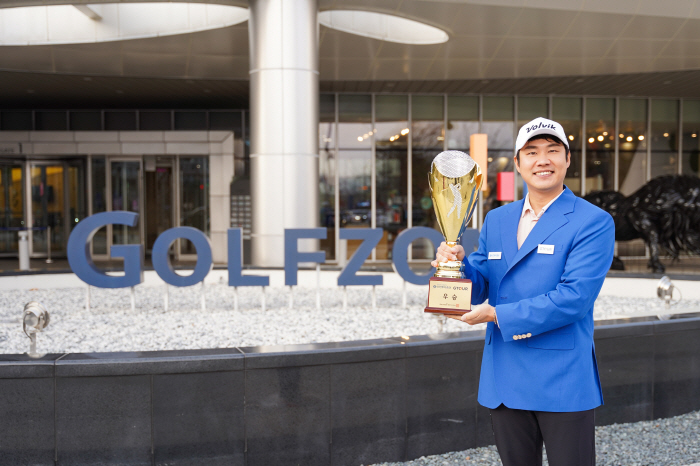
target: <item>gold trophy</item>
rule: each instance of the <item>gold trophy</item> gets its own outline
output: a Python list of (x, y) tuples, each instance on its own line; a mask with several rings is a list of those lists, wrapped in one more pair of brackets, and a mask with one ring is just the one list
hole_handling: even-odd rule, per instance
[[(474, 211), (483, 179), (481, 169), (469, 155), (463, 152), (451, 150), (442, 152), (436, 156), (431, 165), (429, 176), (429, 186), (438, 223), (448, 246), (452, 247), (457, 245)], [(429, 294), (425, 312), (453, 315), (461, 315), (471, 310), (471, 281), (464, 278), (462, 261), (447, 261), (438, 264), (437, 271), (429, 281)]]

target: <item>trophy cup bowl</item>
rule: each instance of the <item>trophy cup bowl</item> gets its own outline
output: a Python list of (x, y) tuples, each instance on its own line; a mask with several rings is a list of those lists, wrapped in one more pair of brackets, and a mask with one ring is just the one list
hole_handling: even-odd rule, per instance
[[(436, 156), (431, 165), (429, 176), (429, 186), (438, 223), (448, 246), (452, 247), (457, 245), (466, 227), (474, 212), (483, 180), (481, 169), (469, 155), (463, 152), (451, 150), (442, 152)], [(448, 261), (439, 263), (435, 275), (430, 278), (428, 302), (424, 312), (459, 315), (469, 312), (471, 305), (471, 281), (464, 278), (462, 261)]]

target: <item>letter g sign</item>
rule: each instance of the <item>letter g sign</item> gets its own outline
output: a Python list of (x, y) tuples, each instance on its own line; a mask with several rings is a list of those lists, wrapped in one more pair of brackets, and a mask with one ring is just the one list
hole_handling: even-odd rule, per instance
[(67, 246), (67, 254), (70, 267), (79, 278), (89, 285), (102, 288), (119, 288), (135, 286), (143, 281), (142, 259), (143, 255), (143, 245), (115, 245), (111, 247), (110, 252), (111, 257), (124, 257), (124, 276), (109, 276), (95, 266), (90, 251), (91, 239), (99, 229), (109, 224), (135, 226), (138, 219), (138, 214), (125, 211), (113, 211), (95, 214), (82, 220), (73, 230), (69, 238)]

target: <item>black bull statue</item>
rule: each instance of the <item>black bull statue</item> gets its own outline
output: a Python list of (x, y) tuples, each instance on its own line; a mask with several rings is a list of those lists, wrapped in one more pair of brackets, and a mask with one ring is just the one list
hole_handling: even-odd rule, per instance
[(644, 240), (650, 251), (650, 258), (648, 266), (655, 273), (664, 273), (665, 267), (659, 260), (659, 255), (662, 249), (673, 259), (677, 259), (680, 253), (700, 254), (700, 178), (692, 176), (661, 176), (650, 181), (628, 198), (616, 191), (605, 191), (595, 192), (585, 196), (586, 200), (610, 213), (614, 220), (616, 241), (625, 241), (640, 238)]

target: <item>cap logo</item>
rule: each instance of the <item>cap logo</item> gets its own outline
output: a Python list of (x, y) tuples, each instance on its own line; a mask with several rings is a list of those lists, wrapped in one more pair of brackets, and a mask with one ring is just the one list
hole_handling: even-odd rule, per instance
[(555, 130), (557, 129), (554, 123), (546, 123), (540, 122), (539, 124), (530, 126), (530, 127), (525, 128), (528, 134), (532, 131), (536, 130), (540, 128), (546, 128), (550, 129)]

